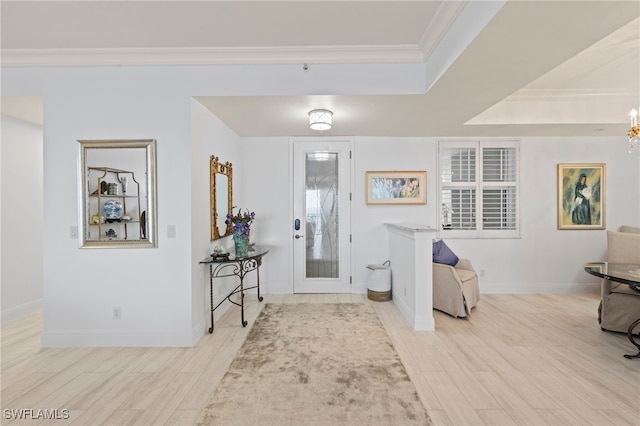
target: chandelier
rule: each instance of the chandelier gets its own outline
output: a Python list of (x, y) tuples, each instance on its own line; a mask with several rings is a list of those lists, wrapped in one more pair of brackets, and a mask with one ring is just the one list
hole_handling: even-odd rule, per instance
[(628, 152), (630, 153), (634, 150), (640, 150), (640, 129), (638, 126), (638, 112), (636, 109), (632, 109), (630, 113), (631, 127), (628, 132), (629, 143), (628, 148)]

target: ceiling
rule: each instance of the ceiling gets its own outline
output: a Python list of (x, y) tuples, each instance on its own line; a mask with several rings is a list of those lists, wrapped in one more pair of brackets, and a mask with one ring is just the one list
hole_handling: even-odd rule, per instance
[[(640, 1), (627, 1), (311, 1), (49, 1), (1, 1), (2, 67), (62, 66), (217, 65), (239, 64), (249, 66), (284, 65), (296, 68), (310, 89), (290, 93), (246, 94), (242, 96), (193, 96), (240, 136), (273, 136), (318, 135), (307, 127), (306, 113), (315, 107), (334, 110), (334, 127), (322, 135), (401, 136), (563, 136), (624, 135), (628, 126), (626, 112), (640, 104)], [(2, 98), (2, 113), (42, 124), (42, 100), (37, 98)], [(367, 83), (368, 71), (387, 65), (393, 72), (386, 86), (374, 81)], [(330, 80), (334, 72), (336, 82), (356, 80), (358, 89), (328, 84), (319, 91), (313, 83), (322, 79)]]

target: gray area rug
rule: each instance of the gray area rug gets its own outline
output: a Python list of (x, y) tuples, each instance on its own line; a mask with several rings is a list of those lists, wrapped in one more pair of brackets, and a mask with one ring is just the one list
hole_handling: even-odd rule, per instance
[(198, 425), (394, 425), (430, 425), (431, 421), (415, 390), (378, 316), (368, 304), (350, 303), (346, 304), (266, 304), (255, 322), (246, 339), (198, 421)]

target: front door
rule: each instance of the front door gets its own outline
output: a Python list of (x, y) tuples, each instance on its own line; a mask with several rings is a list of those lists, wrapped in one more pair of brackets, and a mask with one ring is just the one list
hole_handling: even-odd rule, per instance
[(294, 278), (294, 293), (351, 293), (351, 249), (350, 210), (351, 188), (351, 140), (293, 140), (293, 214), (294, 220), (292, 226)]

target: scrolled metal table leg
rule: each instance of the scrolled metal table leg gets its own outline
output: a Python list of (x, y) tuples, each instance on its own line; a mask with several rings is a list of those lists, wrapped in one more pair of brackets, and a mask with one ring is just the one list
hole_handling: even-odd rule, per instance
[(241, 303), (240, 301), (241, 309), (241, 323), (243, 327), (246, 327), (248, 323), (245, 319), (244, 314), (244, 288), (243, 284), (245, 272), (244, 274), (244, 265), (245, 264), (241, 263), (240, 268), (240, 295)]
[(640, 358), (640, 343), (636, 342), (633, 336), (633, 329), (640, 324), (640, 319), (634, 321), (629, 327), (627, 331), (627, 335), (632, 344), (637, 347), (639, 351), (637, 354), (633, 355), (629, 354), (625, 354), (624, 357), (628, 359), (639, 358)]
[[(248, 323), (245, 319), (244, 316), (244, 291), (242, 290), (241, 293), (241, 323), (243, 327), (246, 327)], [(241, 283), (241, 288), (242, 288), (242, 284)]]
[(257, 293), (258, 299), (259, 301), (263, 301), (263, 297), (260, 294), (260, 285), (259, 270), (261, 259), (260, 260), (256, 268), (257, 284)]
[(213, 297), (213, 267), (211, 264), (209, 268), (210, 270), (210, 297), (211, 319), (211, 326), (208, 331), (209, 331), (209, 334), (212, 334), (214, 330), (214, 309), (213, 302), (214, 304)]

